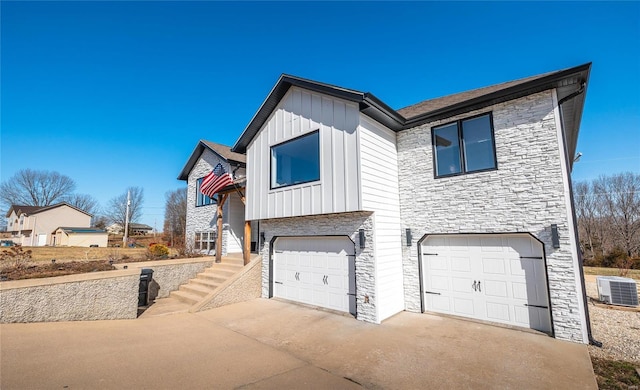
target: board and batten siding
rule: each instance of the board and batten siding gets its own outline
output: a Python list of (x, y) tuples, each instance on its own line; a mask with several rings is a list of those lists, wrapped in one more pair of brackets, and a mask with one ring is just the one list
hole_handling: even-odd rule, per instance
[(396, 134), (392, 131), (368, 117), (361, 115), (359, 130), (362, 209), (369, 211), (374, 211), (374, 243), (375, 253), (378, 320), (381, 321), (405, 309), (404, 300), (401, 238), (401, 229), (398, 176), (398, 164), (396, 142)]
[[(268, 120), (247, 148), (247, 189), (246, 220), (253, 220), (357, 211), (361, 204), (358, 188), (359, 182), (358, 171), (357, 130), (359, 122), (359, 109), (357, 104), (315, 93), (292, 86)], [(319, 131), (320, 145), (320, 180), (276, 189), (270, 189), (270, 151), (273, 146), (317, 130)]]

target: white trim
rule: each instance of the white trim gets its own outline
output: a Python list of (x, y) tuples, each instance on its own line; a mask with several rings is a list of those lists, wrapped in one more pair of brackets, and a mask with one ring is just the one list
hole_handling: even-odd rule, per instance
[(567, 160), (567, 151), (562, 132), (563, 131), (560, 119), (560, 109), (557, 96), (557, 91), (554, 87), (552, 91), (553, 111), (559, 148), (559, 155), (561, 163), (561, 170), (562, 172), (565, 202), (567, 217), (571, 255), (573, 264), (575, 285), (578, 302), (578, 308), (580, 315), (580, 326), (582, 331), (583, 343), (589, 343), (587, 328), (585, 311), (584, 293), (579, 278), (580, 274), (577, 243), (575, 241), (576, 233), (574, 229), (575, 225), (574, 216), (572, 209), (570, 188), (569, 187), (569, 175), (567, 169), (568, 165)]

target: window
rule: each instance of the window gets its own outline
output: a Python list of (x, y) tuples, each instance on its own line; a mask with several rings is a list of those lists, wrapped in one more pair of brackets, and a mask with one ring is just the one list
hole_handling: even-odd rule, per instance
[(194, 249), (201, 251), (207, 251), (207, 252), (215, 250), (216, 232), (195, 232), (195, 238)]
[(484, 114), (472, 118), (461, 120), (441, 126), (433, 128), (432, 132), (434, 151), (435, 176), (440, 177), (496, 169), (496, 162), (494, 136), (492, 118), (491, 114)]
[(209, 205), (214, 204), (216, 203), (215, 199), (202, 194), (200, 190), (202, 182), (204, 178), (198, 178), (196, 184), (196, 207)]
[(315, 132), (302, 136), (278, 145), (271, 148), (271, 189), (320, 180), (320, 162), (319, 131)]

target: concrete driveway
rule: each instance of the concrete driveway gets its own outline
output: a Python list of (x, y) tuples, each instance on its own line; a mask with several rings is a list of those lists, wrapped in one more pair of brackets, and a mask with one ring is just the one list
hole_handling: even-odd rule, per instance
[(50, 388), (84, 389), (88, 388), (219, 389), (244, 388), (250, 389), (327, 388), (415, 389), (438, 388), (593, 389), (597, 388), (586, 346), (557, 340), (542, 335), (426, 314), (401, 313), (379, 325), (363, 323), (350, 317), (274, 300), (258, 299), (195, 314), (183, 313), (142, 317), (136, 320), (23, 324), (4, 324), (0, 326), (0, 385), (1, 389)]

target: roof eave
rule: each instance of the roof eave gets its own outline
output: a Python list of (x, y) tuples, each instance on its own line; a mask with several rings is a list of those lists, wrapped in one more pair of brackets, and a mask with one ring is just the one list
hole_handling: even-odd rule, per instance
[(458, 103), (409, 118), (404, 125), (404, 129), (412, 128), (418, 125), (437, 120), (442, 119), (507, 101), (516, 99), (531, 94), (554, 88), (557, 82), (578, 73), (587, 72), (587, 76), (592, 63), (587, 63), (579, 66), (561, 71), (518, 85), (510, 87)]

